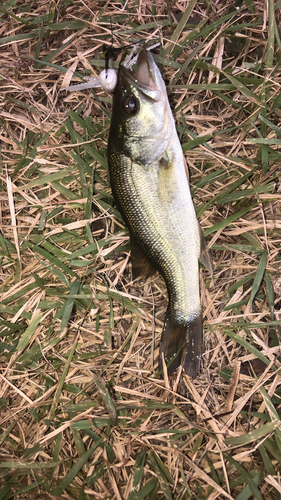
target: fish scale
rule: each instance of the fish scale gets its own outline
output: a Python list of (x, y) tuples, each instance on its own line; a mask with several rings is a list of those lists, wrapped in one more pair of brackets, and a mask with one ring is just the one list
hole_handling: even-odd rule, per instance
[[(138, 57), (136, 75), (120, 65), (117, 84), (113, 97), (113, 109), (108, 148), (108, 158), (112, 191), (118, 207), (129, 229), (131, 241), (133, 265), (139, 258), (142, 264), (146, 262), (161, 273), (166, 283), (169, 300), (160, 346), (159, 368), (163, 370), (163, 357), (168, 367), (168, 372), (172, 373), (181, 363), (184, 367), (186, 373), (193, 377), (197, 376), (200, 367), (203, 333), (199, 283), (199, 260), (202, 238), (190, 192), (182, 150), (176, 131), (166, 92), (165, 85), (159, 70), (150, 53), (142, 51)], [(144, 272), (139, 274), (144, 276), (148, 275), (148, 264)]]

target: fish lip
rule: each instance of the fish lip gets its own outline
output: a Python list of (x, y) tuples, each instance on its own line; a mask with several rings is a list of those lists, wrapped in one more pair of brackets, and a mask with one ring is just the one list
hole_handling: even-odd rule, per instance
[[(143, 50), (138, 54), (137, 65), (137, 69), (136, 73), (131, 71), (123, 65), (120, 66), (119, 71), (119, 75), (121, 80), (125, 81), (129, 81), (130, 85), (135, 88), (147, 97), (155, 101), (159, 101), (161, 97), (161, 93), (163, 89), (161, 84), (163, 81), (158, 68), (151, 54), (147, 50)], [(150, 81), (150, 85), (147, 85), (139, 80), (137, 77), (138, 72), (140, 68), (141, 64), (146, 64), (149, 77)]]

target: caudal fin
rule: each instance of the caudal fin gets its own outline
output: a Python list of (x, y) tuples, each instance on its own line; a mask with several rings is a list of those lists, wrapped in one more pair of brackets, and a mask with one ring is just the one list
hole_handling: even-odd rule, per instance
[(163, 370), (162, 357), (162, 353), (164, 354), (164, 358), (168, 369), (168, 374), (172, 373), (182, 364), (185, 370), (186, 374), (193, 378), (197, 376), (199, 372), (202, 354), (203, 330), (202, 316), (201, 313), (189, 322), (184, 324), (180, 323), (176, 320), (168, 309), (166, 316), (163, 330), (161, 340), (159, 358), (159, 370)]

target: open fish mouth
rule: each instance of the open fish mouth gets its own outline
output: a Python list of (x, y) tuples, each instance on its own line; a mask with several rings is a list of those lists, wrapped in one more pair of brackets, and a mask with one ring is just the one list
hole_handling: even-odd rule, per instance
[(161, 93), (163, 90), (163, 81), (158, 68), (151, 54), (147, 50), (143, 50), (139, 53), (136, 64), (137, 65), (135, 73), (122, 64), (119, 69), (119, 79), (122, 84), (128, 82), (132, 88), (137, 90), (154, 101), (159, 101), (161, 97)]
[(154, 90), (158, 90), (156, 86), (155, 63), (150, 53), (146, 51), (141, 51), (138, 57), (137, 61), (137, 65), (136, 78), (139, 83)]

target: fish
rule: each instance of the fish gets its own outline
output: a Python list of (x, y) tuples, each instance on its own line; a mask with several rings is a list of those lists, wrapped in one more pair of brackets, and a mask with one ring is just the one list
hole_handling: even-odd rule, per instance
[(162, 75), (150, 52), (144, 49), (139, 52), (135, 71), (121, 64), (118, 71), (117, 82), (113, 95), (112, 116), (108, 141), (108, 162), (111, 187), (116, 204), (129, 230), (131, 246), (132, 272), (133, 279), (140, 277), (146, 279), (158, 271), (164, 279), (168, 294), (168, 304), (159, 349), (159, 369), (162, 373), (165, 362), (169, 376), (181, 365), (190, 377), (195, 378), (200, 370), (203, 340), (203, 324), (199, 282), (199, 259), (212, 272), (211, 259), (201, 227), (197, 219), (188, 181), (186, 162), (177, 132)]

